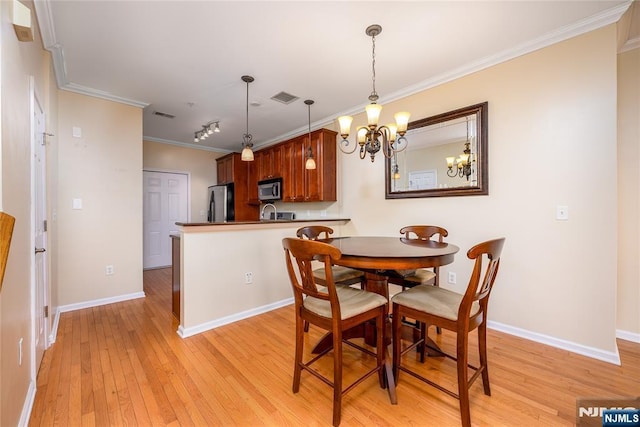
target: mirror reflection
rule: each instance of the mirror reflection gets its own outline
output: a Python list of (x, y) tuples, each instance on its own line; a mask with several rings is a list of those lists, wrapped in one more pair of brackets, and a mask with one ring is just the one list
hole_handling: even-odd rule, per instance
[(394, 154), (386, 160), (386, 198), (424, 197), (470, 195), (488, 194), (487, 159), (487, 102), (412, 122), (406, 135), (409, 142), (407, 149)]

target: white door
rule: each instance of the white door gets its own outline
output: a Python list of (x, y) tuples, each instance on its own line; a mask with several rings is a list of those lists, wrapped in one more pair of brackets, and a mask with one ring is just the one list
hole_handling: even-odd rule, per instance
[(177, 233), (176, 222), (188, 222), (188, 174), (148, 171), (143, 171), (144, 183), (143, 187), (144, 197), (143, 250), (144, 254), (143, 269), (166, 267), (171, 265), (171, 250), (170, 233)]
[(47, 340), (48, 332), (48, 323), (45, 312), (48, 308), (47, 262), (46, 203), (46, 167), (45, 132), (45, 117), (41, 106), (34, 92), (32, 91), (33, 110), (32, 143), (33, 160), (32, 169), (32, 177), (33, 181), (32, 188), (32, 212), (34, 236), (34, 269), (33, 273), (35, 290), (33, 303), (34, 317), (34, 337), (35, 353), (34, 370), (36, 375), (40, 366), (44, 351), (48, 346)]

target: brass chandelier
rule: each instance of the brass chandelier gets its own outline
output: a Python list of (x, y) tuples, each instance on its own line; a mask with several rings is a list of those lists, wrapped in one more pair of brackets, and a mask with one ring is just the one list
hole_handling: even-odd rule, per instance
[(382, 29), (380, 25), (374, 24), (366, 28), (365, 33), (372, 38), (372, 80), (373, 86), (372, 91), (368, 98), (371, 102), (365, 109), (369, 125), (357, 128), (357, 144), (353, 144), (353, 148), (350, 147), (351, 143), (347, 139), (350, 133), (350, 129), (353, 118), (349, 116), (342, 116), (338, 118), (342, 140), (339, 144), (339, 148), (346, 154), (352, 154), (360, 145), (360, 158), (364, 159), (368, 153), (373, 163), (376, 153), (381, 150), (386, 157), (390, 157), (396, 153), (406, 149), (408, 142), (404, 136), (407, 130), (410, 112), (400, 112), (393, 115), (396, 123), (378, 126), (378, 122), (382, 106), (376, 102), (379, 97), (375, 88), (375, 37), (381, 33)]
[(465, 140), (463, 153), (456, 158), (454, 157), (446, 157), (447, 167), (447, 175), (452, 178), (457, 176), (461, 178), (466, 178), (467, 182), (472, 172), (472, 161), (470, 145), (469, 130), (469, 122), (467, 117), (466, 124), (466, 140)]

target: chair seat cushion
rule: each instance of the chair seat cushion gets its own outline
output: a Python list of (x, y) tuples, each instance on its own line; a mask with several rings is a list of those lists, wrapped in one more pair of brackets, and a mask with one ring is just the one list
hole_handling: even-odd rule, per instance
[[(362, 271), (346, 267), (340, 266), (332, 266), (332, 271), (334, 283), (339, 284), (339, 282), (360, 278), (364, 276), (364, 274)], [(315, 277), (324, 281), (326, 280), (325, 270), (324, 268), (320, 268), (313, 271), (314, 277)]]
[(409, 275), (403, 277), (404, 281), (416, 285), (429, 284), (433, 282), (436, 276), (434, 272), (430, 270), (424, 269), (417, 269), (413, 274)]
[[(340, 305), (342, 320), (350, 318), (377, 307), (387, 304), (387, 299), (381, 295), (375, 293), (349, 287), (335, 287)], [(332, 317), (330, 301), (309, 296), (304, 299), (303, 305), (306, 309), (318, 315), (328, 318)], [(327, 292), (327, 288), (320, 287), (319, 292)]]
[[(464, 295), (445, 289), (429, 285), (421, 285), (399, 293), (394, 296), (391, 301), (398, 304), (454, 321), (457, 321), (459, 306)], [(480, 304), (476, 301), (472, 304), (470, 316), (474, 315), (480, 310)]]

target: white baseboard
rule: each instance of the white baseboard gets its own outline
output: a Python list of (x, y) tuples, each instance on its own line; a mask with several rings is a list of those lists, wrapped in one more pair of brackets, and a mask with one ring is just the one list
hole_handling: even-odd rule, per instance
[(18, 424), (19, 427), (24, 427), (28, 426), (30, 418), (31, 413), (35, 399), (36, 391), (36, 384), (35, 380), (31, 380), (28, 388), (26, 397), (23, 406)]
[(621, 365), (619, 354), (617, 349), (613, 352), (606, 351), (550, 336), (507, 325), (492, 321), (488, 321), (487, 327), (495, 330), (554, 347), (617, 365)]
[(109, 304), (145, 297), (144, 291), (134, 293), (121, 295), (105, 298), (77, 303), (61, 306), (57, 309), (61, 313), (99, 306)]
[(52, 324), (52, 329), (50, 332), (48, 344), (49, 346), (55, 343), (57, 337), (57, 333), (59, 322), (61, 312), (59, 308), (55, 311), (53, 325)]
[(185, 338), (225, 325), (277, 309), (291, 304), (294, 302), (293, 298), (287, 298), (287, 299), (279, 301), (259, 307), (220, 318), (191, 327), (185, 328), (181, 325), (179, 327), (177, 333), (181, 338)]
[(640, 343), (640, 333), (636, 333), (622, 330), (616, 330), (616, 337), (620, 339), (637, 343)]

